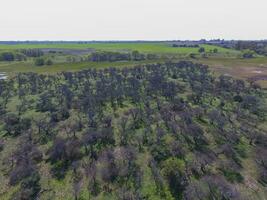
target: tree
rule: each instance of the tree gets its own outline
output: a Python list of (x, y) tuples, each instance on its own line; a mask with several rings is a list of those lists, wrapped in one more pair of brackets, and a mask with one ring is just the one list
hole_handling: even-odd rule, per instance
[(163, 162), (161, 172), (168, 182), (171, 192), (172, 193), (174, 197), (178, 199), (182, 197), (182, 194), (184, 190), (187, 183), (187, 181), (185, 175), (185, 165), (184, 161), (176, 158), (169, 158)]
[(15, 57), (13, 53), (11, 52), (4, 52), (0, 54), (0, 61), (14, 61)]
[(0, 153), (4, 148), (4, 142), (1, 138), (0, 141)]
[(52, 60), (48, 59), (49, 60), (46, 60), (45, 64), (49, 66), (53, 64)]
[(136, 50), (132, 52), (132, 59), (136, 61), (144, 60), (145, 59), (145, 55), (140, 53), (140, 52)]
[(45, 60), (42, 58), (39, 58), (35, 59), (35, 65), (38, 66), (43, 66), (45, 64)]
[(89, 180), (88, 186), (88, 190), (93, 196), (97, 196), (100, 191), (99, 182), (97, 180), (97, 170), (96, 163), (97, 162), (93, 161), (88, 163), (88, 162), (83, 164), (84, 170), (85, 168), (85, 173)]
[(200, 47), (198, 51), (200, 53), (204, 53), (205, 52), (205, 48), (204, 47)]
[(13, 113), (8, 113), (10, 114), (7, 114), (4, 120), (5, 120), (5, 124), (4, 128), (7, 132), (8, 135), (15, 136), (19, 135), (30, 128), (31, 124), (31, 120), (28, 118), (22, 118)]
[(246, 59), (253, 58), (254, 56), (254, 55), (253, 51), (247, 50), (243, 52), (242, 57)]
[(32, 175), (22, 181), (21, 185), (20, 194), (19, 192), (20, 199), (36, 199), (36, 198), (41, 190), (41, 186), (39, 182), (40, 181), (40, 177), (39, 173), (35, 171), (35, 172), (31, 174)]

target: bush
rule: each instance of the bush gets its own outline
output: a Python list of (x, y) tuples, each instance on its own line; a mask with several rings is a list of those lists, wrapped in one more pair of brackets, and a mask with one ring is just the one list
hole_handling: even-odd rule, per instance
[(21, 118), (17, 115), (13, 113), (11, 113), (6, 115), (4, 120), (5, 122), (4, 130), (6, 131), (8, 135), (15, 136), (19, 135), (30, 128), (31, 124), (31, 120), (28, 118)]
[(0, 61), (14, 61), (15, 57), (13, 53), (11, 52), (4, 52), (0, 54)]
[(196, 58), (196, 54), (192, 53), (190, 53), (189, 56), (190, 58), (195, 59)]
[(249, 58), (253, 58), (254, 56), (254, 52), (249, 50), (248, 50), (244, 52), (243, 51), (242, 57), (248, 59)]
[(204, 53), (205, 52), (205, 48), (204, 47), (200, 47), (198, 51), (200, 52), (198, 53)]
[(213, 53), (218, 53), (218, 49), (216, 47), (214, 50), (213, 48)]
[(21, 186), (20, 199), (35, 199), (41, 189), (40, 182), (39, 184), (40, 178), (40, 176), (38, 172), (34, 172), (32, 175), (22, 181)]
[(224, 169), (222, 171), (225, 177), (228, 181), (233, 183), (237, 182), (239, 183), (243, 182), (243, 178), (244, 179), (242, 175), (238, 172), (232, 170)]
[(42, 66), (46, 63), (45, 62), (43, 58), (37, 58), (35, 61), (35, 65), (38, 66)]
[(52, 60), (48, 59), (45, 64), (48, 65), (52, 65), (53, 64)]

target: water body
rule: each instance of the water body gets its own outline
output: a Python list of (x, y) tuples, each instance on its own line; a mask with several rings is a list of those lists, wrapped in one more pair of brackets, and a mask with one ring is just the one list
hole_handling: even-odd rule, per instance
[(0, 72), (0, 80), (4, 80), (8, 78), (8, 77), (5, 72)]

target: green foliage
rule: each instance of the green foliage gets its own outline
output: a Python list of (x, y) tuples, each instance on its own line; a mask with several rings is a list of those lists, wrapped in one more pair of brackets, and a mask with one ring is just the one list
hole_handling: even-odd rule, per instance
[(246, 50), (242, 53), (242, 57), (247, 59), (255, 57), (254, 56), (254, 52), (250, 50)]
[(216, 47), (214, 50), (213, 48), (213, 53), (218, 53), (218, 49)]
[[(84, 44), (74, 43), (68, 43), (62, 44), (58, 43), (50, 44), (25, 44), (9, 45), (5, 45), (1, 44), (0, 49), (40, 49), (44, 48), (57, 49), (86, 49), (90, 48), (103, 51), (121, 51), (125, 50), (134, 51), (138, 51), (142, 53), (148, 53), (171, 54), (179, 54), (198, 53), (198, 48), (190, 47), (182, 47), (174, 48), (167, 43), (163, 42), (139, 42), (135, 43), (131, 42), (102, 42), (98, 43), (97, 42), (93, 43)], [(227, 52), (236, 54), (238, 51), (232, 49), (228, 49), (215, 46), (220, 52)], [(214, 49), (214, 45), (199, 45), (205, 48), (207, 52), (211, 49)]]
[(182, 173), (180, 174), (185, 173), (185, 164), (183, 160), (176, 158), (169, 158), (163, 162), (162, 165), (162, 174), (165, 176), (170, 176), (171, 174)]
[(240, 173), (233, 170), (225, 169), (222, 170), (222, 171), (227, 180), (233, 183), (236, 182), (240, 183), (243, 182), (244, 178), (243, 177)]
[(200, 47), (198, 51), (200, 53), (204, 53), (205, 52), (205, 48), (204, 47)]
[[(128, 68), (108, 68), (101, 70), (92, 69), (75, 72), (63, 72), (55, 75), (28, 73), (21, 73), (0, 83), (0, 100), (3, 104), (0, 116), (1, 141), (4, 145), (0, 160), (1, 170), (7, 175), (9, 184), (1, 188), (1, 193), (29, 199), (39, 198), (62, 199), (83, 199), (197, 199), (237, 199), (245, 186), (242, 174), (263, 182), (266, 180), (266, 136), (257, 125), (265, 119), (263, 91), (246, 82), (226, 76), (214, 77), (205, 65), (183, 61), (178, 63), (172, 62), (153, 64)], [(248, 168), (246, 164), (250, 164), (254, 158), (256, 162)], [(239, 184), (237, 190), (232, 184)], [(258, 170), (255, 176), (252, 170)]]
[(25, 179), (21, 182), (21, 186), (20, 197), (22, 199), (35, 199), (38, 193), (40, 192), (41, 188), (39, 181), (40, 181), (40, 176), (39, 174), (35, 172), (29, 177)]
[(49, 60), (46, 60), (45, 64), (49, 66), (49, 65), (53, 65), (53, 64), (52, 60), (48, 59)]
[(35, 61), (35, 65), (38, 66), (42, 66), (46, 63), (45, 62), (44, 58), (36, 58)]
[(0, 61), (14, 61), (14, 57), (13, 53), (9, 52), (4, 52), (0, 54)]

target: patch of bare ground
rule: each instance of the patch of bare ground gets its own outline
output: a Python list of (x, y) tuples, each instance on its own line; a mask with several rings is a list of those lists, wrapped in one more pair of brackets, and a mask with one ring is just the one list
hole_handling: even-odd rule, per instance
[(256, 67), (248, 66), (242, 66), (228, 67), (220, 65), (216, 65), (218, 66), (214, 66), (211, 68), (214, 73), (218, 75), (224, 75), (233, 76), (233, 77), (251, 81), (256, 82), (262, 86), (262, 87), (266, 87), (267, 85), (267, 66), (254, 66)]

